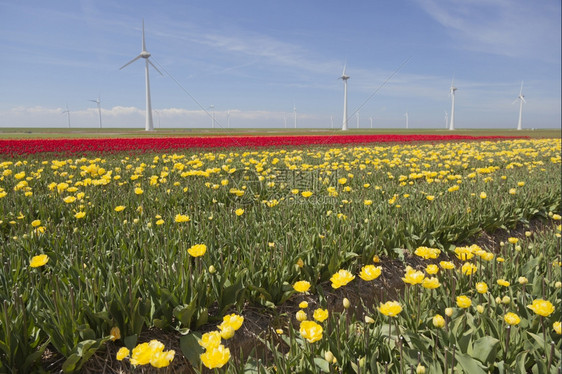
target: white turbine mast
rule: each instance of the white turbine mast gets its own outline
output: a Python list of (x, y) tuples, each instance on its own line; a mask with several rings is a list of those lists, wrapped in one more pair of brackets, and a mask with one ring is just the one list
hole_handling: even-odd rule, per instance
[(519, 116), (518, 121), (517, 130), (522, 130), (522, 112), (523, 104), (527, 102), (526, 101), (524, 98), (524, 95), (522, 94), (523, 82), (522, 80), (521, 85), (520, 92), (518, 96), (513, 103), (517, 102), (518, 99), (520, 103), (519, 112)]
[(357, 111), (356, 114), (356, 120), (357, 122), (356, 127), (359, 128), (360, 122), (360, 118), (359, 111)]
[(333, 115), (330, 116), (331, 128), (332, 129), (334, 129), (334, 125), (333, 116)]
[(342, 71), (342, 76), (337, 79), (341, 79), (344, 83), (344, 99), (343, 116), (342, 131), (347, 131), (348, 129), (347, 107), (347, 81), (350, 77), (346, 75), (346, 64), (344, 64), (343, 73)]
[(408, 112), (407, 112), (403, 115), (405, 116), (406, 128), (407, 129), (409, 129), (409, 121)]
[(98, 98), (97, 98), (93, 100), (89, 100), (89, 101), (96, 103), (97, 105), (99, 117), (99, 126), (100, 130), (102, 127), (102, 123), (101, 108), (101, 100), (99, 95)]
[(371, 117), (373, 116), (369, 117), (370, 121), (370, 127), (372, 130), (373, 126), (373, 117)]
[(229, 108), (227, 111), (227, 128), (230, 128), (230, 120), (231, 112)]
[(297, 111), (295, 103), (293, 107), (294, 119), (294, 127), (296, 130), (297, 126)]
[(161, 128), (160, 116), (160, 112), (158, 110), (154, 110), (154, 111), (156, 114), (158, 118), (158, 128)]
[(68, 128), (70, 128), (71, 127), (70, 122), (70, 111), (67, 104), (65, 104), (66, 108), (66, 110), (61, 113), (63, 114), (67, 114), (68, 122)]
[(445, 116), (445, 128), (447, 128), (449, 124), (448, 117), (448, 112), (446, 111), (444, 112)]
[(455, 99), (455, 93), (457, 89), (454, 85), (454, 77), (451, 83), (450, 92), (450, 93), (452, 101), (451, 114), (449, 128), (449, 130), (455, 130), (454, 123), (454, 119)]
[(143, 18), (142, 27), (142, 49), (139, 55), (121, 67), (120, 70), (124, 68), (137, 60), (141, 58), (145, 58), (145, 72), (146, 94), (146, 118), (145, 131), (152, 131), (154, 130), (152, 114), (151, 101), (150, 91), (149, 72), (149, 64), (159, 73), (163, 75), (149, 59), (151, 55), (146, 49), (145, 37), (144, 28), (144, 20)]

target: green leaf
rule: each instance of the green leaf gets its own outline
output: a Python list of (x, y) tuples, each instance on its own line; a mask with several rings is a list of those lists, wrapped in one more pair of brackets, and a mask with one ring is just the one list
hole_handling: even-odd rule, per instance
[(516, 358), (516, 366), (519, 370), (519, 372), (523, 373), (527, 372), (526, 363), (526, 359), (529, 352), (530, 351), (524, 351), (520, 353), (519, 353)]
[(458, 345), (459, 349), (462, 353), (466, 353), (468, 352), (470, 348), (469, 348), (472, 338), (472, 332), (470, 332), (463, 334), (458, 340)]
[(402, 248), (392, 248), (392, 251), (396, 253), (398, 257), (401, 261), (404, 261), (405, 257), (405, 252), (406, 250)]
[(222, 291), (220, 303), (221, 310), (220, 315), (224, 314), (228, 308), (235, 304), (238, 300), (238, 296), (244, 288), (240, 280), (233, 285), (227, 287)]
[(497, 339), (490, 336), (485, 336), (473, 342), (472, 356), (474, 357), (486, 365), (489, 365), (493, 363), (496, 357), (497, 349), (498, 351), (500, 341)]
[(183, 326), (188, 327), (190, 326), (192, 318), (196, 310), (196, 303), (197, 299), (195, 299), (188, 305), (180, 305), (175, 307), (173, 311), (173, 315), (178, 319)]
[(463, 353), (457, 352), (455, 356), (456, 360), (461, 366), (464, 370), (464, 372), (472, 374), (486, 374), (485, 368), (482, 365), (482, 364), (473, 358)]
[(324, 359), (322, 358), (316, 357), (315, 359), (314, 357), (314, 362), (319, 369), (323, 372), (325, 373), (329, 373), (330, 371), (329, 363)]
[(505, 364), (503, 360), (502, 361), (495, 363), (495, 367), (496, 366), (498, 370), (498, 374), (505, 374)]
[(136, 346), (138, 337), (137, 334), (136, 334), (125, 337), (123, 340), (126, 347), (130, 350), (131, 350)]
[(22, 368), (24, 372), (29, 372), (32, 367), (33, 367), (35, 363), (43, 354), (43, 353), (50, 342), (50, 339), (47, 339), (36, 351), (27, 357)]
[(256, 291), (264, 295), (266, 299), (266, 300), (270, 301), (273, 299), (271, 295), (268, 291), (261, 287), (257, 287), (253, 285), (249, 284), (251, 285), (248, 285), (248, 288), (253, 291)]
[(75, 371), (77, 363), (79, 362), (81, 358), (78, 354), (74, 353), (66, 359), (62, 366), (62, 369), (63, 373), (71, 373)]
[(200, 356), (204, 351), (203, 347), (200, 346), (198, 342), (202, 336), (197, 333), (190, 333), (180, 338), (180, 348), (182, 352), (187, 359), (194, 368), (198, 368), (201, 362), (200, 360)]
[(538, 346), (540, 347), (544, 347), (545, 343), (544, 344), (544, 339), (540, 336), (535, 334), (528, 331), (527, 332), (530, 336), (534, 338), (537, 343)]
[(195, 327), (197, 328), (207, 323), (208, 319), (208, 309), (206, 308), (202, 308), (198, 314), (198, 316)]

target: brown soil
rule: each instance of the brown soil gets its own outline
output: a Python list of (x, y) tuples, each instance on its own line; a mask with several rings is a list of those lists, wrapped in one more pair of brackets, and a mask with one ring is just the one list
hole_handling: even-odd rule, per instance
[[(402, 279), (406, 265), (419, 269), (425, 268), (429, 262), (405, 251), (404, 261), (381, 257), (379, 265), (383, 268), (382, 275), (372, 282), (356, 281), (343, 288), (333, 290), (329, 282), (319, 285), (324, 289), (328, 310), (338, 312), (343, 311), (343, 298), (349, 299), (353, 307), (349, 309), (357, 320), (363, 320), (365, 315), (372, 315), (380, 301), (395, 300), (404, 287)], [(270, 360), (261, 338), (276, 335), (271, 333), (277, 328), (281, 328), (291, 321), (295, 322), (294, 315), (299, 309), (298, 304), (302, 301), (307, 301), (311, 310), (319, 306), (318, 297), (314, 295), (296, 295), (274, 310), (262, 306), (246, 305), (241, 313), (244, 317), (244, 324), (236, 333), (234, 337), (226, 342), (226, 346), (230, 348), (232, 360), (240, 361), (240, 356), (247, 357), (252, 356), (260, 359), (266, 364)], [(173, 349), (176, 353), (174, 360), (167, 369), (156, 369), (149, 366), (136, 368), (134, 373), (195, 373), (182, 353), (179, 344), (181, 335), (175, 331), (168, 331), (152, 328), (140, 334), (138, 341), (143, 342), (157, 339), (165, 344), (166, 349)], [(513, 230), (497, 230), (492, 233), (481, 232), (473, 241), (458, 244), (463, 245), (476, 244), (483, 248), (498, 253), (500, 249), (500, 242), (507, 242), (507, 237), (525, 238), (525, 231), (539, 232), (553, 229), (553, 225), (536, 218), (526, 225), (520, 224)], [(115, 359), (117, 351), (123, 345), (110, 342), (83, 366), (82, 373), (117, 373), (122, 374), (131, 372), (131, 366), (125, 361), (120, 362)], [(60, 372), (64, 358), (55, 351), (47, 349), (43, 356), (42, 368), (48, 372)], [(439, 258), (430, 262), (437, 263), (444, 260), (460, 263), (456, 258), (442, 252)], [(217, 328), (213, 324), (201, 328), (202, 333)]]

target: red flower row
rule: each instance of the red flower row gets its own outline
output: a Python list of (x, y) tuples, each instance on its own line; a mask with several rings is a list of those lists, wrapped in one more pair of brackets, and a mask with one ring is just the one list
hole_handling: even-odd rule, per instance
[(0, 155), (16, 155), (45, 153), (66, 154), (92, 152), (97, 153), (111, 153), (125, 151), (142, 151), (175, 150), (194, 148), (214, 148), (257, 147), (294, 146), (302, 145), (357, 144), (391, 142), (438, 141), (474, 140), (492, 140), (505, 139), (514, 137), (489, 136), (481, 137), (457, 135), (340, 135), (324, 136), (240, 136), (200, 137), (143, 138), (101, 138), (79, 139), (36, 139), (14, 140), (0, 140)]

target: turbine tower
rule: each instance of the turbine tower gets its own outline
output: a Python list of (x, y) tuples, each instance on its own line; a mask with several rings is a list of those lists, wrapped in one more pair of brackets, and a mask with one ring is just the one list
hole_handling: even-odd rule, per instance
[(451, 115), (450, 119), (449, 130), (455, 130), (454, 125), (454, 119), (455, 99), (455, 92), (457, 89), (458, 88), (454, 87), (453, 80), (452, 80), (450, 89), (450, 93), (452, 100)]
[(293, 109), (294, 117), (294, 127), (296, 130), (297, 126), (297, 112), (295, 104), (294, 105)]
[(372, 130), (373, 126), (373, 117), (371, 117), (373, 116), (369, 117), (370, 121), (370, 127)]
[(99, 127), (101, 130), (102, 126), (101, 108), (101, 101), (100, 96), (94, 100), (90, 100), (88, 101), (95, 102), (97, 105), (99, 117)]
[(520, 102), (519, 112), (519, 116), (517, 130), (522, 130), (522, 113), (523, 103), (527, 103), (526, 102), (522, 93), (523, 81), (521, 83), (521, 87), (520, 92), (517, 98), (513, 103), (517, 102), (518, 99)]
[(356, 120), (357, 122), (356, 127), (359, 128), (360, 122), (359, 110), (358, 112), (357, 110), (356, 115)]
[(343, 114), (343, 118), (342, 131), (347, 131), (348, 129), (348, 124), (347, 119), (348, 121), (347, 114), (347, 81), (350, 77), (345, 74), (346, 68), (346, 64), (345, 64), (343, 69), (342, 76), (338, 78), (341, 79), (344, 83), (344, 101)]
[(67, 103), (66, 105), (66, 110), (61, 113), (63, 114), (67, 113), (68, 123), (68, 128), (70, 128), (71, 127), (70, 122), (70, 113)]
[(409, 120), (408, 113), (407, 111), (404, 115), (405, 117), (406, 125), (406, 129), (410, 128), (409, 127)]
[(149, 63), (158, 73), (162, 74), (156, 67), (149, 59), (151, 55), (146, 49), (145, 41), (144, 24), (144, 19), (142, 25), (142, 49), (140, 54), (136, 57), (121, 67), (120, 70), (121, 70), (132, 63), (141, 58), (145, 58), (145, 72), (146, 94), (146, 118), (145, 131), (154, 131), (153, 123), (151, 103), (150, 89), (149, 76)]
[(445, 116), (445, 128), (447, 128), (449, 124), (448, 121), (449, 123), (448, 118), (448, 112), (446, 111), (444, 112)]

